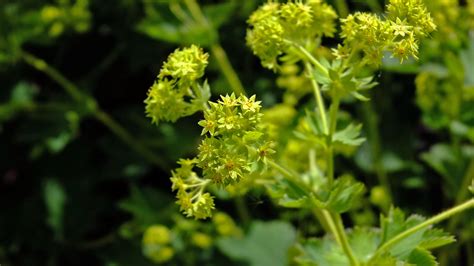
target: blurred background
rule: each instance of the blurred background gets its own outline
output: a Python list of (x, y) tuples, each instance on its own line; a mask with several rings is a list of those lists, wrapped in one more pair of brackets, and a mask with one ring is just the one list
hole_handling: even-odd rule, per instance
[[(176, 159), (194, 156), (200, 138), (199, 113), (176, 122), (153, 125), (145, 115), (143, 101), (163, 62), (172, 51), (185, 45), (198, 44), (211, 54), (206, 74), (214, 97), (232, 91), (224, 69), (229, 61), (249, 95), (255, 94), (269, 110), (283, 102), (294, 101), (299, 108), (309, 105), (312, 96), (294, 86), (300, 76), (292, 72), (277, 74), (263, 68), (245, 43), (246, 19), (264, 1), (198, 1), (208, 24), (194, 18), (187, 1), (171, 0), (20, 0), (0, 0), (0, 265), (154, 265), (159, 262), (174, 265), (243, 265), (218, 238), (225, 236), (243, 234), (248, 227), (249, 214), (253, 220), (269, 221), (279, 219), (310, 234), (319, 232), (308, 214), (301, 211), (289, 211), (276, 206), (263, 190), (255, 189), (237, 200), (221, 198), (217, 201), (218, 209), (225, 212), (213, 220), (201, 222), (185, 219), (178, 211), (169, 182), (170, 170), (176, 167)], [(370, 203), (350, 215), (354, 224), (377, 224), (377, 211), (383, 209), (387, 195), (376, 188), (380, 180), (389, 180), (394, 204), (409, 212), (432, 215), (469, 197), (464, 191), (474, 173), (474, 1), (425, 0), (438, 28), (431, 38), (421, 43), (420, 61), (409, 60), (403, 64), (387, 56), (380, 71), (375, 73), (380, 84), (370, 92), (371, 102), (357, 105), (347, 102), (343, 109), (354, 119), (364, 123), (364, 134), (368, 141), (360, 148), (337, 158), (337, 167), (360, 177), (369, 187)], [(457, 236), (459, 242), (439, 252), (445, 261), (462, 262), (471, 265), (474, 261), (474, 214), (469, 212), (444, 224), (446, 229)], [(150, 255), (144, 250), (142, 236), (146, 229), (155, 224), (163, 225), (163, 235), (175, 234), (166, 254)], [(349, 11), (369, 11), (381, 13), (385, 1), (328, 1), (342, 17)], [(322, 40), (327, 46), (336, 46), (336, 39)], [(276, 226), (275, 232), (288, 229)]]

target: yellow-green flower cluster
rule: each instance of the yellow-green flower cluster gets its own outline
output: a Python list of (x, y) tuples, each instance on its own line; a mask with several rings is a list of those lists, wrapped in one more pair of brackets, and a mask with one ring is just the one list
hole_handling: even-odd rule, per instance
[(202, 86), (196, 81), (204, 75), (204, 71), (208, 63), (208, 54), (204, 53), (202, 49), (193, 45), (191, 47), (175, 50), (164, 64), (156, 80), (149, 90), (147, 99), (145, 100), (147, 116), (151, 118), (153, 123), (157, 124), (161, 121), (169, 121), (173, 122), (182, 117), (190, 115), (202, 109), (210, 96), (210, 91), (206, 81)]
[(87, 0), (77, 0), (72, 3), (68, 0), (63, 0), (61, 1), (57, 1), (59, 5), (47, 5), (42, 8), (40, 13), (42, 21), (48, 24), (48, 34), (53, 37), (58, 36), (63, 33), (66, 28), (72, 28), (78, 32), (84, 32), (88, 30), (90, 26), (91, 13), (88, 9), (89, 1)]
[[(218, 102), (209, 102), (210, 107), (204, 113), (205, 119), (198, 123), (203, 127), (202, 133), (205, 137), (198, 148), (199, 154), (195, 159), (179, 160), (180, 167), (172, 172), (172, 190), (177, 192), (178, 203), (182, 212), (187, 216), (199, 219), (204, 219), (211, 216), (214, 205), (213, 197), (204, 190), (208, 184), (226, 185), (234, 184), (243, 178), (251, 174), (258, 166), (257, 161), (265, 162), (266, 158), (273, 152), (270, 147), (270, 143), (263, 131), (261, 124), (260, 102), (255, 100), (255, 95), (249, 98), (242, 95), (238, 97), (233, 95), (222, 96)], [(196, 166), (202, 169), (202, 178), (193, 170)]]
[(170, 246), (171, 240), (171, 232), (166, 226), (162, 225), (154, 225), (149, 227), (148, 227), (143, 236), (142, 241), (142, 246), (143, 254), (152, 261), (156, 263), (164, 263), (172, 259), (174, 255), (174, 249)]
[(385, 50), (390, 51), (393, 55), (402, 61), (411, 56), (417, 58), (418, 50), (418, 43), (420, 38), (434, 31), (436, 27), (430, 15), (421, 0), (391, 0), (387, 8), (387, 19), (383, 19), (376, 15), (367, 13), (357, 12), (342, 20), (341, 36), (344, 40), (344, 44), (333, 51), (336, 57), (343, 58), (361, 51), (366, 63), (377, 65), (379, 64)]
[(216, 103), (211, 102), (209, 109), (205, 111), (205, 119), (199, 122), (203, 129), (202, 134), (206, 136), (199, 147), (198, 166), (203, 169), (203, 176), (213, 181), (213, 183), (226, 185), (235, 183), (250, 173), (255, 162), (265, 159), (271, 151), (270, 147), (265, 135), (262, 131), (261, 123), (260, 102), (255, 100), (255, 96), (248, 98), (242, 95), (238, 97), (233, 95), (221, 96), (221, 100)]
[(394, 21), (398, 19), (404, 21), (408, 25), (412, 27), (412, 31), (415, 35), (415, 37), (427, 35), (436, 29), (436, 25), (435, 25), (431, 16), (422, 0), (391, 0), (387, 8), (387, 15), (388, 19)]
[(170, 179), (172, 183), (172, 190), (177, 192), (177, 202), (180, 206), (180, 210), (188, 217), (193, 217), (197, 219), (204, 219), (210, 217), (214, 208), (214, 201), (212, 196), (208, 192), (204, 192), (207, 184), (211, 181), (200, 178), (196, 172), (192, 169), (196, 166), (198, 159), (182, 159), (178, 162), (181, 166), (174, 170)]
[(200, 78), (204, 75), (205, 68), (207, 67), (209, 54), (203, 52), (202, 49), (194, 45), (182, 50), (177, 49), (174, 53), (170, 54), (167, 60), (164, 64), (162, 68), (158, 77), (161, 79), (169, 78), (178, 82), (182, 83), (193, 82)]
[(263, 66), (270, 69), (276, 69), (278, 65), (278, 57), (286, 52), (291, 43), (304, 44), (309, 40), (313, 40), (318, 37), (325, 36), (333, 36), (335, 29), (335, 20), (337, 16), (333, 8), (319, 0), (310, 0), (308, 1), (296, 1), (283, 4), (273, 2), (269, 2), (263, 5), (252, 14), (248, 21), (250, 28), (247, 32), (247, 43), (255, 54), (260, 58)]

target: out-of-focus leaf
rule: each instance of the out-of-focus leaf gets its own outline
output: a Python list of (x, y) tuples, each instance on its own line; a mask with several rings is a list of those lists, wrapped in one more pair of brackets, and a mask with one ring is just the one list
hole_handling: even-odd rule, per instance
[(28, 106), (33, 103), (34, 96), (38, 93), (38, 89), (32, 84), (25, 82), (21, 81), (12, 89), (9, 101), (3, 104), (0, 104), (0, 124), (2, 121), (6, 121), (14, 117), (17, 113), (17, 112), (21, 111)]
[(454, 191), (458, 191), (461, 184), (464, 173), (465, 166), (467, 165), (467, 159), (462, 153), (456, 152), (452, 146), (445, 144), (441, 143), (433, 146), (429, 151), (422, 154), (421, 157), (431, 167), (444, 178), (444, 181), (449, 185), (447, 193), (454, 193)]
[(469, 44), (467, 49), (460, 52), (460, 57), (464, 68), (465, 78), (464, 82), (465, 86), (467, 86), (474, 87), (474, 75), (471, 73), (474, 73), (474, 31), (471, 31), (469, 35), (470, 36), (469, 40)]
[(151, 38), (163, 41), (184, 45), (196, 44), (203, 46), (208, 46), (216, 42), (217, 36), (215, 32), (209, 30), (208, 26), (201, 25), (196, 23), (179, 25), (168, 22), (150, 18), (148, 18), (137, 24), (137, 30), (145, 34)]
[(206, 17), (211, 23), (215, 30), (216, 29), (217, 29), (232, 18), (232, 14), (235, 10), (236, 6), (236, 2), (229, 2), (225, 3), (222, 3), (204, 6), (203, 11)]
[(48, 213), (47, 222), (49, 226), (53, 229), (56, 238), (61, 238), (63, 233), (63, 219), (64, 207), (66, 203), (66, 193), (63, 187), (60, 183), (53, 179), (48, 179), (45, 183), (43, 191), (43, 196)]
[(287, 256), (288, 250), (293, 244), (296, 238), (296, 233), (294, 228), (289, 224), (281, 221), (265, 222), (258, 222), (258, 221), (251, 224), (248, 235), (242, 239), (236, 238), (222, 238), (217, 240), (217, 246), (222, 252), (233, 259), (245, 261), (252, 266), (280, 266), (288, 265), (288, 260)]
[(333, 142), (339, 142), (346, 145), (357, 146), (361, 145), (365, 140), (365, 138), (360, 137), (360, 131), (362, 127), (361, 123), (360, 125), (349, 124), (346, 128), (342, 130), (335, 133), (333, 137)]
[(127, 224), (122, 230), (126, 229), (130, 231), (124, 232), (124, 236), (132, 231), (139, 232), (149, 226), (155, 224), (161, 224), (166, 223), (166, 220), (170, 218), (170, 212), (174, 210), (174, 208), (170, 208), (172, 200), (161, 193), (151, 189), (146, 189), (140, 190), (137, 186), (132, 186), (130, 197), (119, 202), (119, 207), (133, 215), (133, 224)]
[(317, 199), (316, 200), (317, 204), (322, 208), (326, 208), (339, 213), (345, 212), (349, 210), (360, 199), (362, 195), (365, 191), (364, 185), (360, 182), (355, 182), (352, 177), (347, 176), (343, 176), (336, 179), (330, 187), (324, 186), (319, 189), (316, 194)]
[(271, 197), (277, 199), (279, 204), (284, 207), (291, 208), (303, 208), (309, 205), (309, 199), (306, 193), (295, 185), (290, 183), (286, 180), (282, 180), (273, 185), (268, 187), (268, 191)]

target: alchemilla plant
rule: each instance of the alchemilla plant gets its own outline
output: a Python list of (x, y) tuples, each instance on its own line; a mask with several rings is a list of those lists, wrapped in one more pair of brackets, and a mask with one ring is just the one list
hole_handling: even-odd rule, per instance
[[(431, 218), (406, 214), (392, 205), (390, 186), (383, 178), (379, 186), (372, 190), (370, 199), (382, 209), (378, 226), (350, 226), (342, 218), (342, 214), (350, 212), (364, 201), (365, 185), (350, 174), (340, 172), (334, 159), (337, 154), (350, 153), (365, 141), (360, 132), (363, 126), (342, 115), (341, 104), (369, 101), (369, 90), (377, 85), (373, 73), (379, 69), (384, 59), (396, 58), (400, 63), (419, 58), (421, 40), (431, 37), (438, 27), (422, 0), (391, 0), (382, 14), (358, 12), (339, 18), (332, 6), (321, 0), (302, 0), (283, 3), (269, 0), (249, 16), (246, 43), (261, 62), (262, 66), (277, 73), (282, 80), (293, 74), (293, 83), (282, 85), (287, 88), (283, 103), (264, 111), (257, 95), (248, 96), (240, 92), (220, 96), (216, 101), (210, 101), (210, 90), (205, 80), (202, 84), (198, 81), (203, 77), (209, 55), (195, 45), (175, 50), (164, 64), (145, 101), (147, 114), (153, 122), (170, 121), (201, 111), (204, 118), (198, 123), (202, 128), (202, 139), (197, 149), (197, 157), (179, 159), (179, 167), (171, 172), (172, 191), (176, 193), (177, 203), (185, 216), (200, 219), (211, 218), (218, 207), (214, 199), (225, 192), (232, 197), (238, 197), (250, 190), (263, 186), (271, 197), (282, 206), (310, 211), (325, 232), (325, 236), (316, 238), (304, 234), (300, 236), (289, 259), (296, 265), (437, 265), (436, 260), (430, 250), (456, 241), (453, 236), (434, 225), (474, 206), (473, 197)], [(310, 92), (314, 95), (314, 103), (305, 107), (306, 115), (299, 118), (290, 139), (283, 141), (279, 134), (289, 125), (282, 120), (294, 120), (299, 99)], [(330, 38), (342, 41), (338, 44), (323, 45)], [(143, 242), (148, 242), (150, 232), (146, 232)], [(292, 157), (292, 148), (298, 155)]]

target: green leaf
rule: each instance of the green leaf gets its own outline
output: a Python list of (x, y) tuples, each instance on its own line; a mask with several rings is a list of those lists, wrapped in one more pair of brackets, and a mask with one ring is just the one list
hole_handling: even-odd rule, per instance
[(342, 130), (335, 133), (333, 137), (333, 142), (338, 142), (342, 144), (354, 146), (358, 146), (362, 144), (365, 140), (365, 138), (360, 137), (360, 133), (362, 126), (361, 124), (357, 125), (351, 124), (349, 124), (346, 128)]
[(435, 258), (428, 250), (420, 248), (417, 248), (411, 252), (408, 258), (407, 262), (414, 265), (419, 266), (434, 266), (438, 265)]
[(281, 221), (263, 222), (258, 221), (251, 224), (248, 235), (242, 239), (236, 238), (221, 238), (217, 240), (217, 246), (224, 254), (236, 260), (241, 260), (246, 262), (253, 266), (283, 266), (288, 264), (287, 254), (289, 249), (295, 241), (296, 237), (295, 229), (289, 224)]
[(429, 151), (422, 154), (421, 157), (425, 162), (444, 178), (444, 180), (448, 186), (446, 192), (453, 193), (451, 196), (454, 196), (455, 191), (456, 192), (462, 188), (460, 188), (464, 174), (465, 168), (468, 162), (467, 158), (462, 154), (458, 152), (451, 146), (447, 144), (441, 143), (439, 144), (433, 145)]
[(133, 225), (137, 226), (139, 230), (144, 229), (148, 226), (159, 223), (164, 224), (169, 217), (171, 217), (171, 212), (174, 208), (170, 208), (171, 200), (163, 194), (151, 189), (146, 189), (140, 190), (137, 186), (132, 186), (130, 197), (119, 202), (119, 207), (133, 215)]
[(439, 247), (452, 243), (456, 241), (454, 237), (448, 233), (440, 229), (431, 229), (425, 232), (423, 236), (423, 239), (419, 245), (419, 247), (429, 250), (429, 249), (433, 249)]
[(326, 186), (321, 188), (316, 194), (317, 198), (316, 201), (320, 208), (324, 208), (336, 212), (340, 213), (348, 211), (361, 197), (365, 191), (365, 187), (363, 183), (354, 181), (350, 176), (343, 176), (336, 179), (333, 183), (331, 187)]
[(278, 199), (278, 204), (284, 207), (291, 208), (303, 208), (309, 206), (309, 200), (305, 191), (304, 191), (297, 186), (291, 183), (284, 179), (272, 185), (267, 187), (269, 195), (273, 198)]
[(47, 219), (47, 223), (53, 230), (56, 238), (58, 239), (62, 238), (63, 230), (63, 220), (64, 208), (66, 201), (66, 193), (64, 189), (60, 183), (53, 179), (47, 179), (43, 191), (43, 196), (48, 214)]
[(349, 262), (346, 256), (338, 244), (334, 240), (331, 236), (326, 236), (321, 239), (312, 238), (307, 240), (302, 244), (298, 245), (298, 249), (301, 254), (294, 259), (299, 265), (312, 266), (335, 266), (333, 265), (344, 266), (349, 265)]
[(25, 82), (21, 81), (12, 89), (9, 101), (4, 104), (0, 104), (0, 123), (7, 120), (11, 119), (20, 111), (27, 107), (33, 103), (34, 97), (38, 92), (38, 89), (32, 84)]
[(380, 241), (380, 231), (376, 230), (372, 228), (363, 228), (357, 227), (351, 231), (349, 235), (349, 243), (357, 259), (361, 262), (366, 262), (370, 259), (377, 249), (379, 245)]
[[(297, 247), (301, 254), (295, 258), (295, 261), (302, 265), (308, 265), (327, 266), (340, 265), (349, 266), (350, 264), (345, 254), (338, 243), (334, 239), (331, 235), (327, 235), (321, 239), (310, 239), (301, 244)], [(346, 230), (349, 239), (349, 243), (358, 261), (363, 263), (367, 263), (377, 249), (380, 241), (380, 232), (372, 228), (362, 228), (358, 227), (351, 230)], [(390, 265), (388, 264), (372, 264), (375, 265)]]
[[(395, 236), (412, 227), (424, 221), (425, 219), (418, 215), (412, 215), (405, 220), (405, 215), (400, 209), (396, 208), (391, 208), (387, 217), (381, 216), (382, 242), (381, 244), (385, 243)], [(419, 230), (407, 237), (402, 240), (390, 248), (389, 253), (393, 256), (400, 259), (406, 259), (413, 250), (426, 240), (428, 244), (430, 237), (431, 233), (427, 233), (428, 228), (424, 228)], [(427, 238), (424, 240), (425, 232)], [(435, 235), (437, 233), (432, 233)]]

